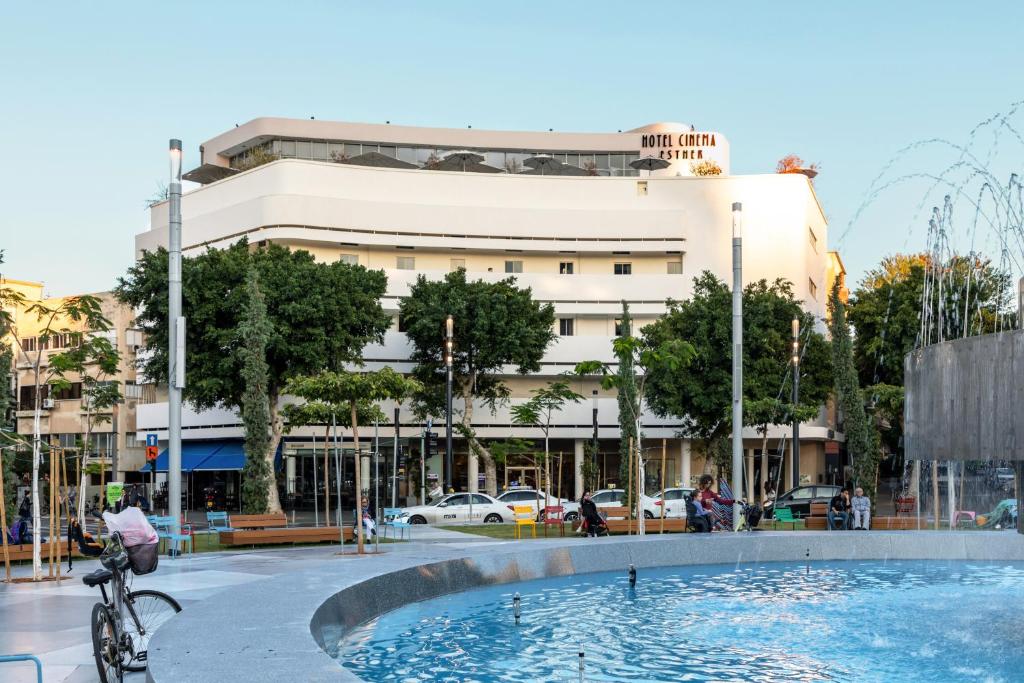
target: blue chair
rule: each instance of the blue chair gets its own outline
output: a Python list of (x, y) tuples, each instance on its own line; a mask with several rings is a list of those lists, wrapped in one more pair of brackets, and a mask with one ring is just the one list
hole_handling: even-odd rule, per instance
[(227, 511), (221, 511), (219, 512), (207, 512), (206, 515), (209, 529), (211, 533), (207, 534), (208, 542), (208, 547), (210, 543), (210, 538), (217, 534), (219, 540), (219, 533), (223, 531), (231, 531), (230, 522)]
[(180, 524), (176, 518), (172, 516), (154, 516), (151, 522), (157, 532), (159, 540), (171, 543), (180, 543), (184, 546), (187, 545), (190, 553), (194, 551), (193, 542), (192, 528), (190, 524)]
[[(383, 513), (384, 519), (382, 525), (382, 538), (386, 538), (387, 530), (389, 528), (396, 530), (400, 530), (400, 538), (405, 538), (405, 530), (409, 530), (409, 538), (411, 541), (411, 523), (400, 521), (401, 509), (397, 508), (384, 508)], [(392, 537), (394, 541), (394, 535)]]

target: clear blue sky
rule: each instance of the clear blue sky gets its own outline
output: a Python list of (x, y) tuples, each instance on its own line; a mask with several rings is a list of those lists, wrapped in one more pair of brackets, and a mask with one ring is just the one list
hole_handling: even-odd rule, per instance
[[(833, 248), (885, 162), (902, 146), (922, 138), (965, 139), (972, 125), (1024, 96), (1021, 44), (1024, 4), (1017, 0), (983, 2), (740, 3), (624, 2), (375, 2), (16, 3), (4, 9), (0, 25), (0, 248), (6, 251), (5, 276), (44, 280), (53, 295), (107, 289), (132, 261), (133, 235), (146, 225), (144, 202), (167, 176), (166, 139), (180, 136), (186, 147), (186, 169), (197, 164), (199, 143), (250, 118), (267, 115), (475, 128), (612, 131), (661, 120), (682, 121), (720, 131), (731, 140), (733, 173), (767, 172), (790, 151), (824, 167), (816, 186), (830, 219)], [(911, 185), (887, 194), (864, 214), (839, 246), (854, 279), (886, 253), (924, 246), (924, 220), (912, 220), (924, 187)], [(923, 151), (912, 163), (941, 169), (949, 153)]]

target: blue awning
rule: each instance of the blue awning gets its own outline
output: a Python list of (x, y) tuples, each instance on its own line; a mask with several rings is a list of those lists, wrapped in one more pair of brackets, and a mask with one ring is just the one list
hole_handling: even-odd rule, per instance
[[(215, 441), (182, 441), (181, 471), (185, 473), (194, 471), (200, 464), (221, 449), (226, 442), (219, 440)], [(158, 456), (156, 463), (156, 472), (167, 472), (169, 455), (167, 449), (163, 449)], [(151, 464), (147, 464), (139, 471), (146, 472), (152, 472)]]
[(242, 470), (245, 462), (245, 456), (242, 442), (237, 441), (222, 442), (219, 448), (194, 467), (194, 471), (213, 471)]

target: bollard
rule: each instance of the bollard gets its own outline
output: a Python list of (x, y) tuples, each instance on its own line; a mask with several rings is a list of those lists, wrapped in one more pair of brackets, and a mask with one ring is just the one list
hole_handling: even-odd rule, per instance
[(809, 576), (810, 566), (810, 561), (809, 556), (810, 558), (809, 548), (808, 548), (805, 555), (806, 559), (806, 575)]
[(631, 588), (635, 588), (637, 577), (637, 572), (634, 564), (629, 564), (629, 583)]
[(579, 683), (584, 683), (584, 647), (582, 642), (579, 643), (578, 660)]
[(520, 625), (521, 613), (521, 598), (518, 592), (513, 596), (513, 611), (516, 625)]

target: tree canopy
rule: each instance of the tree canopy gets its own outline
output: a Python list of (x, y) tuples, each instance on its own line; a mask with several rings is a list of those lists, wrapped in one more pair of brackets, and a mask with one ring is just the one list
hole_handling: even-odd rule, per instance
[[(646, 343), (657, 345), (670, 340), (683, 340), (693, 348), (693, 356), (687, 364), (678, 364), (674, 369), (655, 368), (646, 384), (645, 397), (656, 414), (677, 416), (684, 421), (684, 435), (702, 440), (705, 444), (728, 435), (731, 429), (732, 371), (732, 296), (729, 287), (708, 271), (694, 279), (693, 296), (684, 302), (669, 302), (669, 311), (663, 318), (643, 329)], [(789, 367), (792, 354), (792, 318), (800, 317), (803, 354), (801, 362), (800, 412), (815, 414), (828, 397), (832, 385), (828, 346), (822, 335), (814, 330), (814, 317), (801, 309), (801, 302), (794, 297), (791, 284), (783, 279), (771, 283), (761, 280), (748, 284), (743, 293), (744, 331), (744, 416), (746, 425), (755, 426), (788, 421), (792, 414)]]
[[(254, 249), (244, 239), (225, 249), (211, 249), (195, 257), (182, 259), (183, 314), (186, 319), (186, 385), (183, 398), (202, 410), (220, 405), (241, 409), (246, 388), (244, 326), (248, 297), (245, 281), (251, 267), (256, 272), (264, 301), (268, 326), (265, 347), (267, 411), (272, 425), (267, 457), (272, 458), (280, 442), (283, 425), (277, 401), (288, 379), (327, 370), (340, 370), (348, 363), (360, 363), (365, 344), (381, 341), (391, 321), (379, 302), (386, 289), (385, 273), (342, 262), (318, 263), (309, 252), (274, 244)], [(167, 327), (167, 251), (162, 248), (155, 252), (146, 252), (119, 282), (115, 292), (121, 301), (139, 310), (136, 323), (145, 334), (147, 353), (141, 367), (147, 377), (166, 383), (168, 370)]]
[(481, 280), (468, 281), (464, 269), (446, 274), (444, 280), (429, 280), (421, 274), (400, 305), (400, 318), (413, 348), (412, 359), (416, 364), (414, 375), (424, 387), (417, 395), (417, 411), (424, 415), (443, 415), (446, 374), (444, 358), (444, 336), (447, 315), (452, 315), (454, 331), (453, 376), (453, 392), (463, 399), (462, 417), (457, 427), (468, 442), (471, 450), (484, 460), (486, 486), (489, 493), (495, 494), (497, 489), (495, 461), (488, 449), (478, 440), (472, 428), (473, 399), (480, 399), (493, 408), (508, 398), (509, 390), (502, 377), (504, 367), (511, 366), (520, 374), (537, 373), (545, 351), (554, 338), (554, 306), (534, 301), (530, 288), (518, 288), (513, 277), (492, 283)]

